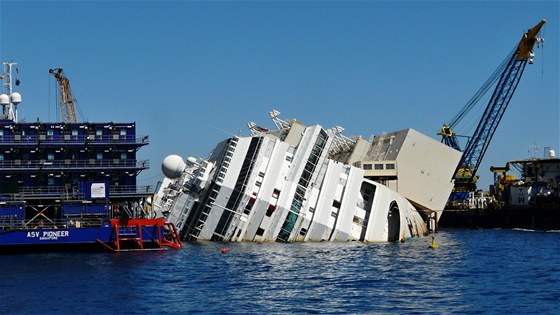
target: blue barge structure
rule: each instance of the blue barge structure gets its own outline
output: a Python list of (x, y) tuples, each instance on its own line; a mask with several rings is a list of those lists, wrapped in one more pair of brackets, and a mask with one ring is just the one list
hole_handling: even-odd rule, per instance
[(17, 122), (17, 106), (21, 100), (19, 93), (12, 91), (11, 69), (14, 63), (4, 63), (7, 93), (0, 95), (2, 110), (0, 117), (0, 253), (15, 252), (64, 250), (102, 250), (113, 251), (182, 248), (174, 226), (161, 219), (150, 219), (149, 199), (153, 193), (151, 186), (137, 186), (137, 175), (150, 166), (147, 160), (138, 160), (136, 155), (138, 150), (150, 142), (147, 136), (137, 136), (135, 123), (51, 122)]

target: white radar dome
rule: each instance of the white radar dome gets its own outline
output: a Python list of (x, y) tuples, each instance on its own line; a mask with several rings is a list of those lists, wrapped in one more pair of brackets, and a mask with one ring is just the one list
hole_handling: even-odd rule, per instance
[(0, 97), (0, 105), (8, 105), (10, 100), (9, 96), (6, 94), (1, 94)]
[(168, 178), (172, 179), (177, 178), (180, 176), (186, 165), (182, 158), (180, 156), (176, 155), (169, 155), (163, 160), (162, 165), (162, 171), (164, 175)]
[(15, 92), (11, 94), (11, 101), (12, 103), (17, 105), (17, 104), (21, 103), (22, 99), (20, 94), (17, 92)]

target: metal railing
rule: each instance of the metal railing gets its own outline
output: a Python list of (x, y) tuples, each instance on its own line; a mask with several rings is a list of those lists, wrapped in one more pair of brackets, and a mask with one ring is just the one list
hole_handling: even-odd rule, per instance
[(0, 144), (37, 144), (41, 143), (52, 144), (84, 144), (88, 143), (103, 144), (110, 144), (112, 145), (121, 143), (132, 144), (149, 144), (149, 136), (143, 136), (139, 137), (127, 135), (0, 135)]
[(77, 169), (84, 168), (82, 169), (111, 168), (138, 168), (142, 169), (149, 168), (149, 160), (138, 160), (128, 159), (124, 160), (118, 159), (101, 159), (75, 160), (66, 159), (62, 160), (4, 160), (0, 161), (0, 170), (11, 170), (15, 169), (22, 170), (26, 169), (29, 170), (52, 169)]
[[(59, 198), (62, 200), (87, 200), (85, 193), (66, 188), (65, 186), (43, 186), (33, 187), (27, 186), (25, 187), (20, 187), (17, 193), (4, 194), (0, 195), (4, 201), (21, 201), (29, 199), (50, 198)], [(139, 186), (133, 185), (121, 185), (119, 186), (110, 186), (109, 191), (109, 197), (115, 197), (140, 194), (153, 194), (152, 185), (146, 185)]]

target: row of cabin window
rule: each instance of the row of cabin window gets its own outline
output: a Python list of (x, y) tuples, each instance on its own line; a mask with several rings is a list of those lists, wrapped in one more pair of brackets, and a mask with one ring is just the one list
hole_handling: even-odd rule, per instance
[[(395, 168), (395, 164), (391, 163), (389, 164), (385, 164), (385, 168), (384, 169), (384, 164), (374, 164), (373, 166), (375, 170), (381, 170), (385, 169), (390, 170), (394, 170)], [(372, 170), (372, 164), (363, 164), (363, 169), (366, 170)]]

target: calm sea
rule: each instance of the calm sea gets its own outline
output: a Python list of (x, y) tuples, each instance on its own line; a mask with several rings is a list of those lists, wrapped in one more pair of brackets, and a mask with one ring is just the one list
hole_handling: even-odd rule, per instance
[[(438, 313), (557, 314), (560, 309), (560, 233), (513, 230), (456, 230), (448, 229), (435, 236), (440, 249), (429, 249), (430, 237), (410, 240), (405, 243), (371, 244), (353, 243), (259, 244), (223, 244), (217, 243), (187, 244), (185, 249), (176, 251), (106, 254), (63, 253), (14, 255), (0, 255), (0, 314), (53, 313), (87, 314), (146, 313), (152, 314), (205, 313), (395, 313), (400, 314), (423, 313)], [(220, 253), (222, 246), (229, 251), (225, 254)]]

